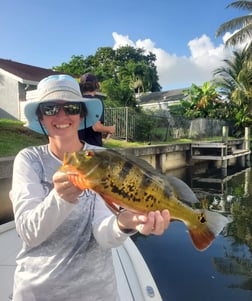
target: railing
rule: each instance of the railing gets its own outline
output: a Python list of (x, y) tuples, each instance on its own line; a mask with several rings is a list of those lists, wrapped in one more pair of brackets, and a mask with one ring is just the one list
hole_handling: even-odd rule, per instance
[(135, 139), (134, 138), (135, 124), (135, 114), (134, 110), (128, 107), (120, 107), (116, 108), (105, 108), (105, 124), (108, 125), (116, 125), (116, 132), (114, 136), (117, 138), (126, 140), (126, 141)]

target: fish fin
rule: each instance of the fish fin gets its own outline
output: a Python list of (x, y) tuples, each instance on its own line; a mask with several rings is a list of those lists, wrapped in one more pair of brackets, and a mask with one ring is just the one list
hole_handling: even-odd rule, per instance
[(115, 204), (114, 199), (110, 197), (110, 196), (103, 193), (100, 193), (100, 194), (103, 198), (104, 199), (107, 206), (113, 213), (117, 215), (120, 211), (120, 207)]
[(195, 194), (192, 190), (185, 182), (178, 178), (173, 176), (168, 175), (166, 178), (173, 189), (175, 194), (177, 195), (178, 199), (184, 202), (189, 203), (199, 203), (199, 201)]
[(206, 219), (205, 223), (201, 222), (200, 226), (196, 227), (193, 225), (188, 226), (189, 233), (194, 246), (199, 250), (202, 251), (206, 250), (211, 244), (215, 238), (223, 229), (230, 221), (229, 219), (222, 215), (218, 213), (209, 211), (204, 209), (203, 214), (204, 212), (204, 218)]
[(80, 174), (74, 175), (76, 174), (69, 174), (68, 177), (71, 182), (77, 187), (82, 190), (89, 189), (90, 187), (90, 186), (87, 181), (85, 177), (79, 173)]
[[(59, 169), (60, 171), (65, 172), (68, 176), (69, 181), (71, 182), (77, 187), (82, 190), (88, 189), (91, 188), (89, 183), (86, 179), (84, 175), (79, 172), (76, 168), (70, 165), (66, 164), (63, 164)], [(65, 153), (64, 158), (65, 162), (67, 159), (68, 153)]]

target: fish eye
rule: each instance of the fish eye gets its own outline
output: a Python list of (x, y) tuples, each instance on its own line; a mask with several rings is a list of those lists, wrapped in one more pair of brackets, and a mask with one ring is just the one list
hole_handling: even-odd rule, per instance
[(94, 156), (94, 151), (90, 150), (89, 150), (85, 152), (84, 156), (85, 158), (89, 158)]

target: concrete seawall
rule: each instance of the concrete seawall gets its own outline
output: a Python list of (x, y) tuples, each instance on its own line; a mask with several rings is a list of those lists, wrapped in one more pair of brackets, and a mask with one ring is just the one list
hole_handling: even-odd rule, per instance
[(0, 179), (6, 178), (10, 178), (12, 175), (13, 161), (15, 157), (16, 156), (11, 156), (7, 157), (1, 157), (0, 160)]
[[(191, 143), (182, 143), (178, 144), (171, 144), (153, 145), (140, 147), (124, 148), (117, 148), (116, 150), (120, 151), (123, 155), (127, 153), (140, 157), (145, 160), (149, 163), (156, 169), (160, 170), (164, 173), (167, 171), (187, 166), (191, 166), (197, 164), (201, 160), (192, 160), (191, 151)], [(12, 175), (12, 171), (14, 156), (4, 157), (0, 158), (0, 178), (10, 178)], [(229, 141), (229, 145), (235, 149), (244, 141), (242, 140)]]
[[(123, 154), (129, 153), (141, 158), (145, 160), (153, 166), (154, 168), (161, 169), (163, 172), (181, 167), (188, 165), (190, 157), (190, 146), (189, 142), (184, 144), (160, 145), (146, 146), (142, 147), (126, 148), (115, 149), (120, 151)], [(0, 158), (0, 178), (10, 178), (12, 175), (13, 161), (16, 156), (11, 156), (5, 157)]]
[(190, 143), (184, 143), (180, 144), (158, 145), (140, 147), (132, 148), (123, 148), (119, 150), (123, 154), (129, 153), (141, 158), (145, 160), (149, 163), (155, 168), (164, 172), (178, 168), (184, 167), (193, 164), (190, 159), (191, 145)]

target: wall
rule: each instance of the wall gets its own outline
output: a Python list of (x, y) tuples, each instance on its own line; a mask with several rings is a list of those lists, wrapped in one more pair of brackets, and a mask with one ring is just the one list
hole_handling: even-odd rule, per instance
[(9, 118), (18, 119), (19, 117), (19, 105), (18, 107), (19, 100), (18, 102), (19, 96), (19, 88), (17, 80), (14, 79), (0, 72), (0, 103), (1, 107), (0, 114), (0, 118)]
[(119, 150), (123, 154), (129, 153), (141, 158), (145, 160), (149, 163), (155, 168), (160, 170), (163, 172), (174, 169), (186, 166), (192, 163), (190, 160), (190, 143), (180, 143), (182, 144), (162, 145), (157, 145), (140, 147), (132, 148), (124, 148)]
[[(160, 170), (164, 172), (187, 166), (191, 166), (196, 164), (200, 162), (200, 160), (191, 160), (191, 143), (183, 143), (179, 144), (159, 145), (129, 148), (123, 148), (115, 149), (122, 154), (131, 154), (135, 156), (140, 157), (145, 160), (149, 163), (156, 169)], [(15, 157), (8, 157), (4, 158), (0, 158), (0, 168), (1, 172), (0, 174), (0, 178), (6, 178), (11, 177), (13, 161)], [(235, 150), (240, 143), (244, 140), (238, 140), (238, 139), (230, 143)], [(235, 159), (229, 159), (229, 165), (235, 164)], [(215, 161), (216, 167), (221, 167), (221, 161)]]

